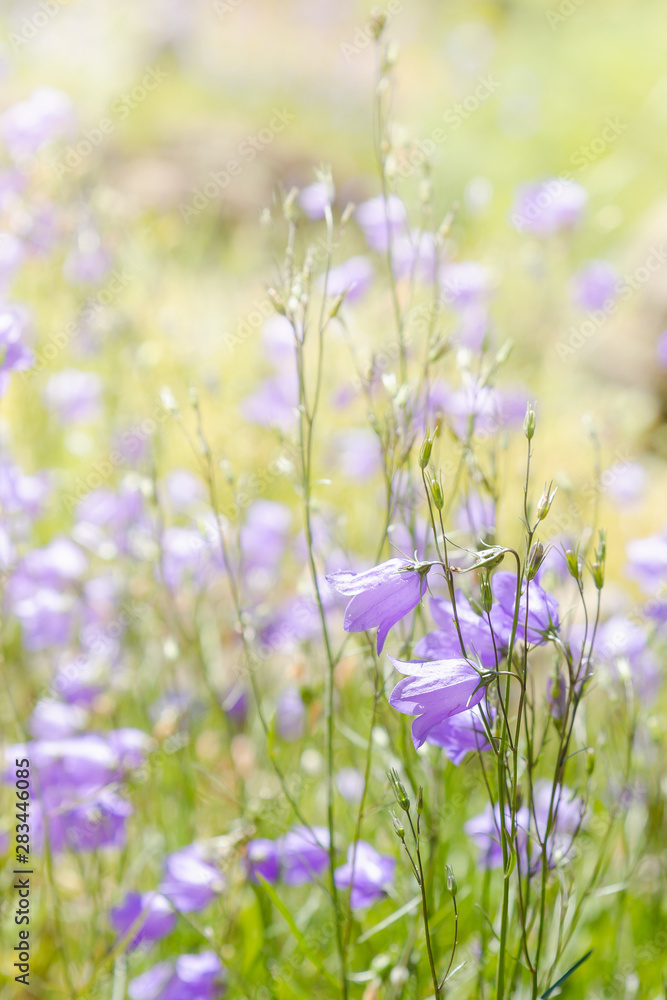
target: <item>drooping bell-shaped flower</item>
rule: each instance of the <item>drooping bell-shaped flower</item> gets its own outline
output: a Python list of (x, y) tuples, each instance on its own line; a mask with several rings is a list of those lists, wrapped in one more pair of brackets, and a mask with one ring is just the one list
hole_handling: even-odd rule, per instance
[(416, 716), (412, 726), (413, 741), (417, 749), (424, 743), (429, 735), (440, 723), (473, 707), (480, 702), (484, 694), (484, 687), (480, 683), (480, 676), (473, 664), (464, 658), (429, 661), (402, 661), (390, 657), (395, 668), (407, 676), (396, 685), (389, 699), (390, 705), (402, 713)]
[(392, 559), (362, 573), (342, 571), (328, 575), (326, 579), (337, 591), (350, 599), (345, 612), (344, 627), (347, 632), (358, 632), (378, 627), (377, 642), (378, 652), (382, 651), (389, 629), (417, 606), (426, 589), (426, 573), (417, 568), (414, 564), (402, 559)]

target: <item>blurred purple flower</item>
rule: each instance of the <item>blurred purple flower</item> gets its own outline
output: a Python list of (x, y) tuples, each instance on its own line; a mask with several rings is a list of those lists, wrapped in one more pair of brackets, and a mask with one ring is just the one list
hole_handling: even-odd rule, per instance
[(634, 504), (642, 498), (648, 479), (647, 471), (640, 463), (625, 460), (621, 460), (602, 472), (601, 477), (601, 485), (619, 506), (625, 507)]
[(62, 702), (52, 698), (42, 698), (36, 704), (30, 717), (28, 725), (31, 735), (36, 739), (55, 740), (67, 738), (74, 735), (86, 726), (88, 714), (82, 707)]
[[(522, 641), (525, 633), (530, 644), (541, 645), (546, 641), (546, 633), (559, 629), (558, 603), (556, 599), (547, 593), (534, 580), (527, 584), (523, 584), (519, 605), (518, 627), (516, 635), (517, 641)], [(492, 578), (492, 589), (494, 601), (490, 616), (497, 642), (501, 648), (507, 647), (510, 640), (516, 603), (516, 577), (514, 573), (502, 571), (494, 574)], [(527, 587), (529, 592), (528, 607), (526, 595)], [(528, 614), (526, 623), (526, 609)]]
[(344, 625), (346, 632), (357, 632), (378, 627), (377, 640), (378, 653), (382, 651), (389, 629), (418, 605), (426, 589), (426, 573), (418, 570), (408, 560), (392, 559), (364, 572), (358, 574), (348, 570), (327, 575), (326, 580), (338, 592), (351, 599), (346, 607)]
[(5, 761), (10, 762), (12, 753), (16, 756), (27, 756), (31, 761), (33, 779), (48, 806), (66, 799), (86, 798), (97, 793), (114, 779), (118, 763), (117, 755), (104, 736), (92, 733), (53, 740), (39, 740), (9, 747), (5, 753)]
[(170, 504), (175, 511), (183, 512), (202, 503), (206, 495), (205, 486), (201, 479), (186, 469), (175, 469), (164, 478), (164, 488)]
[(75, 530), (77, 539), (88, 548), (105, 558), (114, 557), (117, 549), (126, 554), (130, 549), (130, 535), (133, 530), (135, 534), (139, 528), (147, 528), (149, 524), (143, 495), (137, 484), (128, 479), (122, 483), (117, 493), (105, 488), (95, 489), (86, 494), (76, 508), (76, 526)]
[(361, 428), (342, 431), (335, 435), (332, 444), (332, 461), (336, 463), (344, 476), (356, 482), (364, 482), (375, 477), (382, 467), (382, 455), (381, 448), (377, 435), (371, 430), (367, 428)]
[(357, 804), (361, 802), (363, 796), (365, 785), (364, 775), (358, 768), (352, 767), (344, 767), (337, 771), (336, 776), (336, 785), (341, 795), (345, 801), (351, 804)]
[(40, 87), (30, 97), (9, 107), (0, 117), (0, 136), (14, 159), (32, 156), (53, 140), (72, 133), (75, 122), (72, 102), (68, 95), (51, 87)]
[(245, 398), (241, 403), (241, 411), (244, 418), (252, 423), (269, 427), (273, 426), (286, 432), (294, 427), (298, 419), (298, 385), (295, 373), (291, 371), (277, 376), (272, 376), (264, 380), (255, 392)]
[(474, 492), (466, 496), (457, 513), (457, 525), (460, 530), (469, 532), (478, 538), (483, 538), (494, 533), (495, 529), (495, 505), (492, 497), (486, 496), (482, 497), (479, 493)]
[(448, 718), (437, 724), (430, 732), (426, 742), (442, 748), (448, 758), (454, 765), (459, 766), (468, 752), (485, 751), (491, 749), (478, 706)]
[(179, 956), (174, 962), (160, 962), (145, 973), (131, 980), (128, 985), (128, 995), (131, 1000), (216, 1000), (225, 991), (225, 969), (219, 957), (212, 951), (205, 951), (198, 954), (188, 954)]
[(389, 699), (389, 704), (403, 714), (415, 716), (412, 726), (413, 741), (416, 749), (422, 746), (433, 729), (446, 719), (470, 709), (480, 702), (484, 694), (484, 688), (480, 683), (479, 673), (470, 662), (461, 657), (434, 661), (402, 661), (389, 657), (395, 668), (407, 676), (396, 685)]
[(459, 436), (467, 437), (471, 417), (474, 435), (485, 437), (491, 436), (504, 428), (521, 427), (526, 411), (526, 399), (529, 395), (525, 389), (519, 387), (502, 391), (487, 385), (480, 384), (474, 377), (464, 374), (462, 378), (462, 388), (453, 391), (446, 383), (439, 380), (431, 385), (427, 403), (428, 416), (432, 419), (436, 414), (445, 414)]
[(656, 346), (656, 357), (659, 365), (664, 368), (667, 368), (667, 330), (664, 330), (659, 337)]
[[(482, 813), (472, 818), (465, 823), (463, 829), (480, 851), (480, 863), (486, 868), (495, 869), (501, 866), (503, 862), (503, 855), (501, 846), (500, 815), (500, 809), (498, 805), (492, 807), (489, 802)], [(526, 843), (525, 831), (528, 827), (530, 816), (527, 806), (521, 806), (517, 813), (517, 840), (519, 848), (522, 853)], [(506, 807), (506, 827), (510, 828), (511, 822), (509, 808)]]
[(366, 908), (385, 895), (387, 889), (392, 883), (396, 865), (396, 861), (393, 857), (380, 854), (368, 843), (360, 839), (356, 844), (350, 844), (347, 854), (347, 862), (333, 871), (335, 883), (339, 889), (351, 888), (350, 904), (353, 909)]
[(574, 276), (572, 280), (572, 297), (575, 303), (583, 309), (590, 311), (602, 310), (613, 301), (617, 293), (617, 286), (619, 282), (619, 275), (615, 268), (608, 262), (604, 260), (593, 260), (582, 267)]
[(126, 772), (142, 766), (150, 749), (154, 742), (148, 734), (140, 729), (132, 727), (122, 727), (108, 731), (107, 738), (118, 759), (118, 770), (116, 776), (119, 780), (125, 776)]
[[(261, 630), (261, 655), (266, 656), (276, 653), (284, 653), (293, 650), (299, 643), (310, 639), (318, 633), (321, 627), (318, 606), (314, 599), (307, 595), (299, 595), (289, 600), (272, 612), (271, 617)], [(323, 595), (325, 611), (329, 605)]]
[(512, 210), (512, 222), (518, 231), (546, 237), (562, 231), (571, 230), (581, 221), (588, 199), (588, 193), (583, 187), (575, 182), (558, 178), (549, 178), (544, 180), (525, 184), (520, 187)]
[(0, 169), (0, 211), (4, 212), (10, 210), (16, 204), (26, 188), (27, 180), (27, 176), (15, 167)]
[(305, 718), (305, 709), (298, 687), (292, 686), (281, 692), (276, 711), (276, 725), (278, 734), (281, 739), (292, 742), (301, 738), (304, 732)]
[(110, 923), (120, 939), (124, 938), (135, 925), (137, 931), (126, 946), (128, 952), (142, 944), (146, 945), (154, 943), (169, 934), (176, 926), (177, 916), (166, 897), (154, 891), (141, 894), (137, 892), (129, 892), (120, 905), (111, 909), (109, 916)]
[(9, 373), (13, 371), (23, 371), (32, 367), (35, 359), (33, 351), (23, 343), (26, 327), (26, 318), (20, 310), (11, 306), (2, 306), (0, 310), (0, 398), (5, 392), (9, 383)]
[(280, 851), (281, 877), (287, 885), (299, 885), (311, 882), (323, 873), (329, 862), (329, 833), (328, 828), (295, 826), (283, 836)]
[[(44, 505), (50, 491), (49, 474), (45, 471), (32, 475), (27, 475), (16, 465), (0, 457), (0, 502), (5, 516), (9, 515), (18, 516), (23, 522), (36, 520), (43, 511)], [(0, 384), (3, 377), (0, 373)]]
[(414, 274), (416, 279), (426, 284), (432, 284), (436, 279), (438, 260), (436, 238), (434, 234), (429, 232), (422, 232), (413, 229), (410, 234), (399, 235), (392, 245), (392, 268), (397, 278), (409, 278)]
[(61, 698), (69, 703), (89, 708), (101, 692), (105, 669), (100, 658), (81, 654), (75, 658), (70, 654), (65, 654), (58, 660), (52, 687), (53, 691)]
[(4, 290), (9, 285), (15, 274), (25, 259), (25, 252), (23, 244), (17, 236), (8, 232), (0, 232), (0, 289)]
[(190, 912), (202, 909), (209, 904), (224, 887), (224, 878), (217, 868), (206, 860), (205, 850), (199, 844), (192, 844), (167, 856), (165, 860), (165, 872), (158, 890), (168, 898), (175, 908), (182, 912)]
[(546, 698), (549, 711), (551, 715), (554, 719), (561, 719), (564, 717), (567, 700), (567, 688), (563, 674), (560, 671), (556, 677), (549, 677), (547, 681)]
[(188, 581), (198, 587), (204, 584), (206, 577), (212, 566), (211, 552), (210, 548), (201, 532), (195, 529), (172, 525), (163, 532), (161, 540), (162, 554), (160, 570), (166, 585), (170, 590), (178, 590)]
[(396, 195), (390, 194), (386, 202), (383, 196), (379, 195), (364, 202), (357, 207), (355, 214), (356, 219), (363, 232), (369, 247), (378, 252), (386, 252), (389, 246), (389, 242), (394, 240), (405, 233), (407, 229), (407, 215), (405, 207), (401, 199)]
[(458, 310), (456, 324), (453, 331), (453, 337), (463, 346), (475, 352), (480, 351), (485, 340), (490, 333), (491, 323), (486, 305), (479, 303), (472, 303)]
[(463, 309), (484, 304), (488, 296), (490, 288), (490, 277), (487, 267), (475, 261), (447, 262), (442, 267), (440, 273), (440, 283), (443, 300), (454, 309)]
[(132, 806), (112, 788), (103, 788), (99, 793), (69, 809), (62, 805), (48, 813), (47, 820), (48, 835), (51, 849), (56, 852), (66, 849), (87, 853), (103, 848), (121, 848), (126, 842), (126, 820), (132, 812)]
[(280, 871), (280, 862), (281, 840), (272, 840), (265, 838), (256, 838), (247, 843), (247, 862), (249, 875), (252, 881), (258, 881), (258, 875), (271, 883), (278, 881)]
[(328, 828), (316, 827), (295, 826), (282, 837), (272, 841), (265, 838), (259, 838), (249, 842), (247, 850), (248, 869), (250, 878), (256, 881), (259, 874), (269, 882), (274, 882), (281, 878), (287, 885), (300, 885), (309, 883), (320, 876), (327, 867), (329, 860), (328, 846), (329, 842)]
[(626, 549), (628, 560), (627, 574), (638, 582), (646, 593), (651, 594), (657, 591), (667, 576), (667, 538), (663, 535), (655, 535), (644, 538), (628, 542)]
[[(539, 780), (534, 785), (534, 818), (526, 804), (517, 810), (517, 830), (516, 839), (521, 858), (522, 871), (538, 872), (540, 864), (540, 843), (546, 834), (550, 811), (552, 815), (552, 827), (548, 840), (547, 853), (550, 866), (564, 860), (572, 843), (572, 838), (582, 821), (584, 805), (583, 800), (575, 797), (565, 786), (556, 785), (554, 790), (551, 781)], [(493, 808), (488, 803), (484, 811), (464, 824), (464, 830), (481, 851), (480, 861), (484, 866), (492, 869), (500, 867), (503, 862), (500, 835), (500, 812), (498, 804)], [(509, 808), (506, 813), (506, 826), (510, 825)]]
[(0, 525), (0, 574), (8, 574), (11, 570), (16, 560), (16, 549), (10, 535), (5, 526)]
[[(431, 613), (439, 629), (428, 633), (417, 642), (414, 648), (414, 656), (420, 660), (446, 660), (457, 659), (463, 656), (455, 623), (452, 603), (447, 599), (439, 597), (432, 597), (430, 604)], [(496, 665), (496, 660), (501, 651), (496, 648), (488, 621), (476, 614), (462, 591), (456, 591), (457, 613), (467, 655), (472, 659), (478, 659), (483, 667), (493, 669)]]
[(243, 556), (243, 569), (246, 574), (252, 573), (255, 578), (261, 573), (264, 581), (273, 585), (280, 561), (283, 557), (290, 532), (292, 520), (292, 513), (286, 505), (273, 501), (260, 499), (252, 503), (248, 509), (245, 521), (240, 531), (241, 545)]
[(66, 536), (57, 536), (48, 545), (34, 549), (26, 554), (21, 564), (22, 571), (31, 577), (33, 581), (47, 586), (60, 587), (82, 579), (88, 567), (88, 560), (79, 547)]
[(99, 416), (102, 387), (102, 380), (97, 374), (72, 368), (68, 368), (56, 373), (49, 378), (44, 389), (44, 401), (47, 408), (53, 412), (61, 422), (67, 424), (93, 420)]
[(302, 189), (299, 194), (298, 201), (305, 214), (312, 220), (317, 220), (324, 217), (326, 207), (332, 204), (334, 194), (329, 184), (323, 181), (318, 181)]
[(27, 650), (34, 651), (64, 644), (71, 638), (74, 629), (79, 603), (74, 594), (67, 591), (68, 586), (76, 580), (86, 565), (85, 557), (68, 539), (58, 539), (42, 549), (34, 549), (16, 566), (7, 586), (7, 604), (21, 625), (23, 641)]
[[(364, 256), (355, 256), (347, 260), (330, 270), (327, 279), (327, 295), (334, 297), (345, 294), (345, 301), (351, 304), (359, 301), (365, 297), (372, 284), (374, 276), (374, 268), (370, 261)], [(319, 281), (320, 291), (323, 287), (324, 276)]]
[(248, 714), (249, 702), (248, 691), (237, 684), (232, 687), (223, 700), (222, 706), (227, 718), (231, 720), (235, 725), (240, 727), (244, 724)]
[(92, 229), (84, 229), (78, 236), (76, 245), (70, 252), (66, 258), (63, 267), (63, 274), (67, 281), (75, 285), (97, 285), (104, 281), (111, 268), (111, 257), (103, 248), (98, 234)]
[(264, 352), (275, 367), (281, 369), (286, 368), (291, 369), (294, 363), (295, 353), (295, 334), (291, 322), (284, 316), (277, 314), (268, 318), (262, 328), (261, 339)]

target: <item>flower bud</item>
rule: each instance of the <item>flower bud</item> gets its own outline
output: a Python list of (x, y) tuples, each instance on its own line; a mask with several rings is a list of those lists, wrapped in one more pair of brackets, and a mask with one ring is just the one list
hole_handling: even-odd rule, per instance
[(443, 510), (444, 502), (444, 498), (440, 484), (434, 477), (430, 482), (430, 488), (434, 504), (439, 511)]
[(526, 569), (526, 576), (528, 581), (532, 581), (535, 577), (544, 559), (544, 548), (542, 543), (538, 541), (533, 546), (530, 552)]
[(160, 399), (164, 409), (173, 414), (178, 413), (178, 406), (172, 390), (167, 386), (163, 386), (160, 392)]
[(433, 441), (433, 436), (428, 430), (422, 444), (419, 455), (419, 465), (422, 470), (426, 469), (430, 459)]
[(400, 840), (404, 840), (405, 836), (405, 831), (400, 821), (396, 815), (393, 810), (390, 810), (390, 814), (392, 821), (394, 831)]
[(374, 38), (377, 40), (382, 33), (386, 24), (387, 18), (386, 12), (380, 11), (373, 16), (371, 22), (371, 28)]
[(491, 610), (493, 605), (493, 595), (490, 581), (487, 573), (480, 581), (480, 601), (482, 609), (488, 614)]
[(533, 438), (536, 424), (536, 419), (535, 412), (532, 406), (528, 403), (523, 425), (524, 434), (529, 441)]
[(569, 548), (565, 553), (566, 564), (569, 573), (577, 582), (580, 577), (580, 565), (576, 554)]
[(341, 216), (341, 227), (344, 227), (351, 218), (354, 213), (356, 206), (354, 202), (348, 202)]
[(551, 508), (558, 489), (557, 487), (552, 490), (551, 483), (549, 487), (545, 487), (543, 493), (538, 502), (536, 511), (538, 520), (541, 521), (545, 519)]
[(267, 287), (267, 294), (277, 312), (281, 315), (285, 315), (286, 309), (284, 301), (282, 297), (274, 287)]
[(417, 814), (420, 815), (423, 813), (423, 790), (422, 786), (419, 786), (417, 795), (416, 808)]
[(598, 544), (595, 551), (595, 560), (591, 568), (596, 589), (601, 590), (604, 585), (606, 554), (606, 531), (600, 531)]
[(446, 884), (447, 890), (453, 898), (457, 893), (457, 883), (451, 866), (447, 864), (446, 867)]
[(298, 194), (298, 190), (296, 187), (292, 187), (283, 200), (283, 213), (286, 220), (292, 222), (296, 220), (296, 212), (295, 205)]
[(384, 54), (383, 67), (383, 71), (387, 72), (395, 66), (399, 55), (399, 46), (397, 40), (392, 40), (387, 46)]
[(410, 808), (410, 801), (405, 787), (400, 780), (396, 769), (392, 768), (388, 773), (388, 777), (398, 804), (400, 808), (407, 812)]

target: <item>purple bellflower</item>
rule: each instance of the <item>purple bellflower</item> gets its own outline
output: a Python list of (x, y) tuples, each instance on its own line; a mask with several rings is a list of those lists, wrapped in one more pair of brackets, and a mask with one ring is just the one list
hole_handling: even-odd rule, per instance
[(165, 873), (158, 890), (167, 898), (177, 910), (185, 913), (199, 910), (207, 906), (224, 887), (224, 878), (216, 867), (206, 860), (204, 849), (200, 845), (192, 844), (169, 855), (165, 861)]
[(126, 948), (130, 951), (142, 944), (151, 944), (170, 934), (176, 924), (177, 916), (167, 898), (158, 892), (148, 892), (141, 894), (137, 892), (129, 892), (120, 905), (111, 909), (109, 917), (111, 925), (121, 940), (134, 928), (135, 932)]
[(214, 952), (209, 950), (196, 954), (187, 954), (179, 956), (174, 962), (160, 962), (141, 975), (131, 980), (127, 987), (130, 1000), (215, 1000), (223, 994), (225, 987), (225, 971), (222, 962)]
[(440, 723), (477, 705), (484, 695), (484, 688), (480, 681), (480, 675), (471, 662), (461, 657), (432, 661), (402, 661), (389, 657), (396, 669), (407, 676), (396, 685), (389, 699), (390, 705), (404, 714), (416, 716), (411, 727), (415, 749), (421, 747), (429, 735)]
[(249, 876), (256, 882), (258, 874), (271, 883), (281, 878), (287, 885), (300, 885), (309, 883), (320, 877), (329, 863), (329, 833), (327, 828), (315, 827), (295, 826), (282, 837), (275, 840), (260, 838), (250, 841), (247, 846), (247, 857)]
[(350, 904), (353, 909), (365, 908), (384, 896), (387, 888), (392, 882), (397, 862), (393, 857), (379, 854), (368, 842), (361, 840), (354, 844), (349, 845), (346, 863), (334, 870), (335, 885), (340, 889), (351, 888)]
[(408, 561), (394, 558), (364, 572), (341, 571), (328, 575), (326, 579), (336, 591), (350, 599), (345, 611), (344, 626), (346, 632), (358, 632), (377, 627), (377, 642), (378, 654), (382, 651), (389, 629), (418, 605), (426, 589), (426, 573)]

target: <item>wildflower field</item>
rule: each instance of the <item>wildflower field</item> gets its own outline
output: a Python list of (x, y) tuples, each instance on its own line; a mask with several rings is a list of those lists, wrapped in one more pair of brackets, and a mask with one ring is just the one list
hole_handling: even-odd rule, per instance
[(356, 0), (6, 0), (0, 7), (0, 870), (0, 1000), (400, 1000), (657, 1000), (667, 997), (667, 511), (667, 72), (663, 55), (667, 7), (652, 0), (383, 0), (374, 7)]

